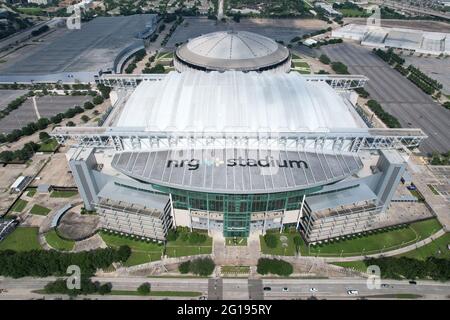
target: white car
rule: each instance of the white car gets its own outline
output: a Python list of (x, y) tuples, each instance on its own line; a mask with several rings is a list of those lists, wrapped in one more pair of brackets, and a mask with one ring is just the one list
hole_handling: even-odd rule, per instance
[(287, 287), (285, 287), (283, 288), (282, 289), (283, 292), (288, 292), (289, 290), (289, 288)]
[(347, 293), (349, 295), (358, 295), (358, 291), (356, 290), (348, 290)]
[(311, 292), (317, 292), (318, 290), (319, 289), (313, 287), (308, 290)]

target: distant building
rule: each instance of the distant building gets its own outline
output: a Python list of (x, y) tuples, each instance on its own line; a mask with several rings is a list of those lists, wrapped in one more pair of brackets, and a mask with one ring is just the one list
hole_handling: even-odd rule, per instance
[(330, 4), (323, 2), (317, 2), (313, 5), (317, 8), (319, 8), (325, 11), (326, 12), (326, 16), (331, 17), (338, 17), (342, 16), (342, 13), (334, 9)]
[(430, 32), (414, 29), (381, 27), (375, 26), (349, 24), (332, 31), (332, 36), (338, 38), (348, 39), (360, 41), (361, 45), (379, 48), (389, 48), (407, 50), (414, 52), (433, 55), (450, 54), (450, 33), (436, 32)]
[(19, 176), (15, 181), (10, 187), (10, 190), (13, 192), (20, 192), (24, 189), (27, 184), (31, 179), (31, 177), (27, 176)]

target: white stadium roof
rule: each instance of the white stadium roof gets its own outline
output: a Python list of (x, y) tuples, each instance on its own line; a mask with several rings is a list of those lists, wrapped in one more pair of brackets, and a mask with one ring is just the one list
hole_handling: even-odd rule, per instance
[(358, 122), (340, 96), (327, 83), (308, 82), (297, 72), (275, 74), (251, 72), (247, 73), (228, 71), (223, 73), (215, 72), (170, 72), (162, 81), (143, 81), (130, 96), (116, 123), (117, 127), (144, 127), (152, 131), (197, 132), (207, 131), (232, 132), (269, 132), (310, 131), (340, 128), (359, 128)]
[(248, 71), (266, 68), (282, 63), (289, 58), (289, 51), (283, 46), (271, 39), (261, 35), (250, 32), (242, 31), (220, 31), (206, 34), (190, 40), (187, 44), (181, 46), (177, 49), (176, 54), (177, 58), (186, 64), (210, 70), (235, 70)]

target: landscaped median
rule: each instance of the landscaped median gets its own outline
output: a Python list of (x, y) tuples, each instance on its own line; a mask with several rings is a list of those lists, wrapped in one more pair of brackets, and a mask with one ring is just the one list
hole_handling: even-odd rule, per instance
[(150, 242), (131, 237), (130, 235), (123, 235), (117, 234), (110, 232), (100, 231), (99, 234), (108, 247), (117, 248), (123, 245), (129, 246), (131, 250), (131, 255), (124, 263), (125, 267), (142, 264), (154, 261), (161, 260), (164, 250), (164, 245), (153, 242)]
[(6, 238), (0, 242), (0, 251), (5, 250), (13, 250), (18, 252), (34, 250), (38, 250), (41, 249), (38, 239), (38, 235), (39, 229), (36, 227), (18, 227), (10, 234)]
[(442, 228), (437, 219), (433, 218), (408, 224), (384, 228), (367, 232), (359, 235), (352, 235), (349, 237), (344, 237), (338, 240), (332, 240), (328, 242), (315, 245), (307, 245), (303, 243), (301, 246), (301, 255), (306, 256), (335, 257), (340, 257), (361, 256), (386, 252), (404, 247), (425, 239), (431, 236)]
[(75, 245), (75, 241), (70, 240), (66, 240), (60, 237), (54, 229), (53, 229), (45, 234), (45, 238), (49, 246), (57, 250), (64, 251), (71, 251)]

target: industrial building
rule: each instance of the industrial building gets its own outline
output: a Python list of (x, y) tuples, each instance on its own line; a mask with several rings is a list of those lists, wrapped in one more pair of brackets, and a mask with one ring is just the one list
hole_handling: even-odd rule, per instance
[(390, 48), (406, 50), (419, 53), (435, 55), (446, 54), (450, 54), (450, 33), (430, 32), (412, 29), (398, 28), (393, 28), (374, 26), (349, 24), (332, 31), (333, 37), (360, 41), (361, 45), (379, 48)]
[[(223, 59), (222, 64), (217, 60), (211, 60), (221, 71), (208, 71), (189, 68), (163, 75), (105, 75), (100, 81), (115, 88), (119, 96), (103, 127), (56, 127), (51, 134), (60, 142), (72, 145), (66, 157), (87, 210), (97, 210), (103, 228), (162, 241), (170, 228), (181, 226), (221, 233), (227, 237), (245, 237), (252, 233), (264, 233), (270, 229), (297, 228), (310, 243), (370, 229), (376, 217), (387, 209), (407, 164), (399, 152), (406, 147), (416, 147), (425, 137), (420, 129), (371, 129), (354, 109), (350, 89), (362, 86), (367, 79), (361, 76), (319, 75), (302, 75), (296, 72), (266, 72), (261, 67), (265, 62), (253, 65), (260, 71), (235, 71), (249, 67), (245, 58), (241, 68), (234, 59), (230, 70), (226, 70), (231, 60)], [(250, 40), (244, 52), (259, 52), (261, 44)], [(219, 51), (230, 52), (232, 44), (241, 40), (228, 40)], [(285, 49), (273, 47), (281, 53)]]

